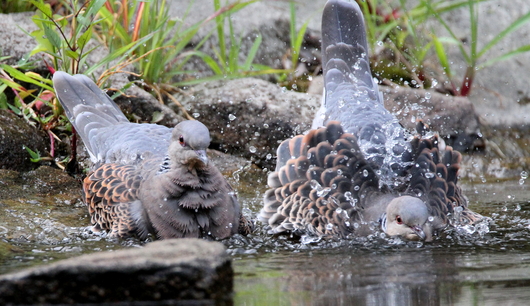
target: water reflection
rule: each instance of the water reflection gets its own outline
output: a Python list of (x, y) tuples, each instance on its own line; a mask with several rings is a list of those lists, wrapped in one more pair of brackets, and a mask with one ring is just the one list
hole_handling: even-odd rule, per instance
[(529, 233), (530, 194), (525, 186), (514, 181), (494, 184), (464, 185), (473, 209), (481, 214), (494, 217), (491, 231), (485, 235), (472, 237), (461, 236), (455, 231), (446, 233), (444, 238), (429, 244), (385, 242), (378, 244), (355, 243), (326, 246), (317, 244), (308, 246), (292, 244), (292, 248), (278, 246), (278, 241), (272, 249), (265, 241), (260, 247), (265, 254), (236, 257), (234, 264), (237, 275), (235, 285), (236, 305), (526, 305), (530, 299), (530, 256)]
[[(425, 247), (421, 249), (378, 250), (374, 251), (345, 249), (329, 251), (303, 252), (298, 254), (270, 254), (254, 258), (247, 258), (236, 261), (236, 304), (241, 305), (444, 305), (478, 305), (492, 304), (495, 299), (503, 305), (523, 305), (530, 299), (530, 292), (527, 288), (530, 284), (530, 253), (517, 251), (495, 254), (485, 250), (474, 250)], [(514, 295), (506, 295), (507, 287)]]

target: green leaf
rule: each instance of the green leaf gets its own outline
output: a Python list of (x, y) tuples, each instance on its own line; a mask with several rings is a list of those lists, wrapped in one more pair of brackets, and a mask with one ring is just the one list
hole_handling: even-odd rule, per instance
[(30, 156), (31, 163), (32, 162), (38, 162), (42, 160), (42, 158), (38, 150), (36, 152), (32, 150), (26, 146), (24, 146), (24, 147)]
[(223, 71), (212, 57), (205, 53), (200, 51), (197, 51), (193, 52), (193, 54), (201, 58), (212, 70), (214, 74), (219, 75), (224, 75)]
[(530, 51), (530, 45), (526, 45), (517, 49), (503, 54), (499, 56), (489, 60), (485, 63), (478, 68), (480, 69), (490, 66), (495, 63), (509, 59), (517, 55), (528, 52)]
[[(85, 12), (84, 16), (91, 17), (96, 15), (104, 5), (107, 0), (91, 0), (93, 1), (89, 1), (89, 3)], [(89, 26), (91, 24), (86, 24), (86, 26)]]
[(259, 48), (262, 42), (262, 37), (261, 35), (257, 35), (256, 39), (255, 39), (251, 48), (248, 53), (244, 66), (241, 68), (245, 71), (249, 71)]
[(92, 74), (95, 70), (104, 65), (106, 65), (113, 61), (119, 61), (123, 60), (127, 57), (132, 55), (132, 54), (139, 46), (143, 44), (151, 38), (155, 34), (152, 33), (134, 42), (132, 42), (120, 48), (109, 54), (98, 62), (97, 64), (93, 65), (83, 73), (87, 75)]
[(93, 32), (92, 26), (89, 26), (85, 32), (78, 38), (77, 42), (78, 46), (81, 50), (84, 49), (85, 46), (92, 36)]
[[(4, 69), (6, 72), (10, 74), (13, 78), (23, 82), (30, 83), (39, 86), (39, 87), (53, 91), (52, 87), (49, 86), (43, 83), (39, 82), (23, 73), (16, 69), (8, 65), (4, 64), (0, 64), (0, 68)], [(10, 85), (5, 82), (7, 81), (10, 83), (14, 83), (5, 79), (0, 78), (0, 82), (1, 81), (5, 83), (12, 88), (17, 89), (15, 90), (21, 91), (25, 89), (19, 85), (16, 83)]]
[(451, 79), (452, 75), (451, 68), (447, 57), (447, 53), (446, 53), (442, 43), (435, 35), (430, 36), (432, 37), (433, 42), (435, 51), (442, 67), (448, 78)]
[(45, 15), (48, 16), (52, 16), (52, 12), (51, 8), (49, 4), (45, 4), (41, 1), (30, 0), (31, 3), (40, 11)]
[(25, 89), (25, 88), (21, 86), (21, 85), (17, 83), (4, 78), (0, 78), (0, 82), (1, 82), (11, 88), (17, 91), (24, 91)]
[(69, 49), (65, 49), (64, 51), (67, 56), (72, 59), (77, 61), (79, 58), (79, 53), (75, 51), (73, 51)]
[(527, 13), (516, 20), (500, 33), (493, 38), (487, 45), (482, 48), (477, 57), (480, 57), (499, 42), (502, 39), (506, 36), (515, 31), (530, 21), (530, 12)]
[[(0, 87), (0, 109), (2, 109), (7, 110), (8, 108), (7, 96), (6, 95), (4, 92), (5, 88), (7, 88), (8, 87), (4, 84), (3, 83)], [(3, 86), (3, 90), (2, 88)]]

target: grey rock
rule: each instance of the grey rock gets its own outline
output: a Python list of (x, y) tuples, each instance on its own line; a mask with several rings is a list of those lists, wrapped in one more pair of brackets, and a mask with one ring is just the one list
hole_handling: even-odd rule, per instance
[[(115, 98), (114, 101), (129, 119), (130, 121), (135, 122), (157, 123), (171, 128), (186, 118), (176, 114), (166, 105), (161, 103), (152, 95), (136, 85), (132, 85), (125, 91), (125, 95), (121, 95)], [(124, 87), (129, 81), (122, 75), (111, 79), (112, 85), (111, 83), (112, 88), (119, 89)]]
[(180, 239), (151, 242), (143, 248), (88, 254), (60, 261), (47, 265), (0, 276), (0, 305), (30, 304), (115, 303), (119, 302), (133, 304), (148, 303), (152, 305), (191, 302), (220, 305), (232, 305), (233, 275), (230, 259), (221, 243), (194, 239)]
[(45, 156), (48, 149), (48, 145), (45, 140), (47, 135), (32, 126), (25, 120), (6, 110), (0, 110), (0, 168), (21, 171), (35, 169), (39, 164), (31, 162), (29, 153), (25, 149), (26, 146), (32, 150), (40, 153)]
[(402, 87), (397, 87), (393, 88), (385, 86), (380, 88), (383, 93), (385, 106), (388, 109), (398, 117), (401, 124), (405, 126), (408, 130), (413, 131), (418, 120), (422, 120), (430, 126), (431, 130), (437, 132), (455, 149), (459, 151), (468, 151), (479, 148), (483, 148), (484, 144), (481, 138), (480, 125), (479, 117), (476, 113), (474, 106), (467, 97), (458, 97), (442, 94), (432, 90), (413, 89)]
[(177, 99), (195, 116), (209, 128), (212, 138), (213, 147), (222, 151), (243, 156), (252, 159), (259, 164), (267, 165), (271, 155), (275, 154), (276, 147), (282, 140), (304, 132), (310, 128), (312, 119), (320, 103), (320, 95), (304, 94), (285, 90), (276, 85), (263, 80), (251, 78), (213, 82), (198, 85), (190, 88), (183, 94), (176, 95)]
[(29, 33), (38, 29), (38, 27), (32, 22), (31, 17), (35, 14), (32, 12), (25, 12), (23, 13), (0, 14), (0, 43), (2, 54), (2, 56), (11, 56), (5, 62), (6, 64), (15, 65), (18, 61), (26, 56), (37, 44), (33, 38), (25, 33), (23, 32), (25, 31)]
[[(78, 181), (61, 170), (47, 166), (40, 166), (37, 169), (25, 172), (20, 172), (4, 169), (0, 170), (0, 180), (2, 188), (0, 188), (0, 200), (23, 198), (34, 196), (44, 196), (49, 198), (58, 196), (63, 193), (74, 194), (79, 194), (80, 199), (79, 185)], [(75, 196), (72, 196), (72, 200), (77, 200)]]

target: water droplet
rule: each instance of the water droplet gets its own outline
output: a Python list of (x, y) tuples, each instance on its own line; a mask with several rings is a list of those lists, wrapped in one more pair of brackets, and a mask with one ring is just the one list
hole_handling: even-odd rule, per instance
[(333, 228), (333, 224), (329, 223), (326, 225), (326, 230), (331, 231)]
[(200, 114), (196, 112), (195, 112), (191, 115), (195, 118), (199, 118), (200, 116)]
[(431, 98), (431, 93), (430, 92), (426, 92), (425, 95), (425, 99), (428, 100)]
[(431, 172), (426, 172), (425, 175), (425, 177), (431, 179), (429, 178), (434, 178), (435, 176), (435, 174)]
[(237, 117), (235, 115), (231, 114), (230, 113), (228, 117), (230, 121), (232, 121), (236, 119)]
[(257, 147), (251, 146), (250, 145), (249, 150), (251, 153), (256, 153), (257, 149), (255, 148)]

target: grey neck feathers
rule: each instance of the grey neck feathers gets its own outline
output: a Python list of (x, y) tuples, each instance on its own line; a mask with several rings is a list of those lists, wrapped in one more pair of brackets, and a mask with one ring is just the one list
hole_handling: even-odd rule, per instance
[(158, 169), (157, 175), (160, 174), (167, 173), (170, 169), (170, 160), (169, 155), (166, 155), (164, 159), (164, 160), (160, 166), (159, 171)]

